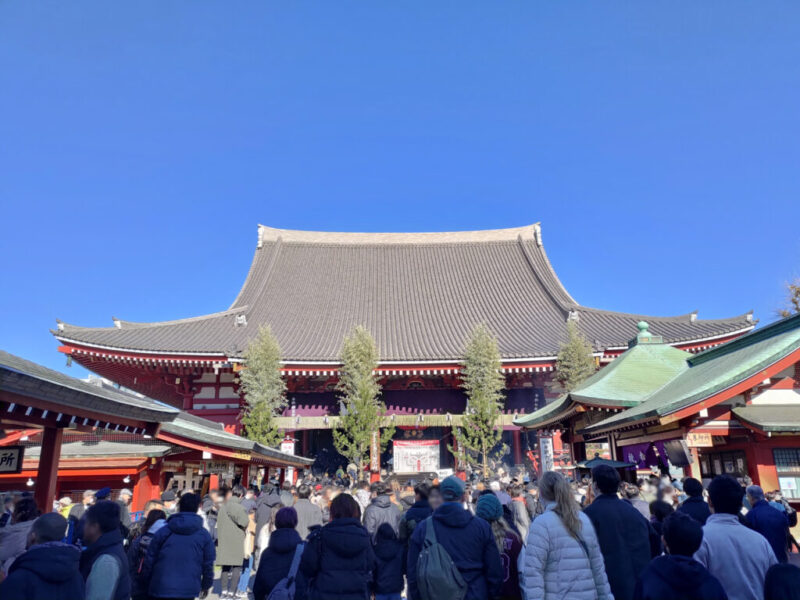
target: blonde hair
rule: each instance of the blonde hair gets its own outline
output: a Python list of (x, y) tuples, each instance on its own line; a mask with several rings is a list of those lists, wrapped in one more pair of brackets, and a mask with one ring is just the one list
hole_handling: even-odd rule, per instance
[(579, 539), (582, 524), (579, 518), (579, 506), (575, 500), (570, 486), (564, 476), (557, 472), (547, 471), (539, 481), (539, 489), (541, 497), (546, 501), (556, 503), (554, 511), (560, 518), (566, 529), (574, 538)]

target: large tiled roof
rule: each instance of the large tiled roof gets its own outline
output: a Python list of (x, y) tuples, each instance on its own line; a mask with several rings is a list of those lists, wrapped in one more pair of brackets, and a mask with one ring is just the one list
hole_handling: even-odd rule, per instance
[(737, 419), (745, 424), (765, 432), (779, 432), (783, 433), (800, 431), (800, 404), (786, 404), (754, 405), (733, 408), (733, 412)]
[(644, 398), (640, 404), (588, 427), (584, 430), (591, 433), (611, 430), (623, 426), (627, 423), (662, 417), (676, 412), (730, 388), (748, 379), (800, 349), (800, 315), (795, 315), (764, 327), (727, 343), (690, 357), (687, 361), (688, 366), (665, 384)]
[(263, 323), (271, 325), (287, 362), (337, 362), (344, 336), (356, 325), (365, 325), (375, 337), (382, 361), (455, 361), (461, 359), (468, 335), (476, 323), (486, 322), (498, 338), (502, 357), (507, 360), (555, 356), (566, 335), (566, 322), (571, 313), (587, 339), (600, 349), (624, 346), (637, 321), (648, 320), (654, 333), (673, 343), (741, 332), (753, 326), (749, 314), (722, 320), (696, 320), (694, 313), (676, 317), (655, 317), (593, 309), (578, 305), (560, 283), (545, 253), (538, 224), (512, 229), (471, 232), (414, 234), (328, 233), (282, 230), (260, 226), (256, 252), (244, 286), (229, 310), (205, 316), (160, 323), (136, 323), (118, 320), (113, 328), (86, 328), (61, 323), (54, 334), (63, 341), (111, 349), (182, 354), (201, 353), (238, 357)]
[(0, 350), (0, 391), (11, 392), (45, 401), (55, 402), (67, 408), (78, 409), (74, 414), (80, 414), (81, 410), (154, 423), (162, 423), (174, 419), (179, 411), (175, 408), (124, 392), (95, 385), (66, 375)]

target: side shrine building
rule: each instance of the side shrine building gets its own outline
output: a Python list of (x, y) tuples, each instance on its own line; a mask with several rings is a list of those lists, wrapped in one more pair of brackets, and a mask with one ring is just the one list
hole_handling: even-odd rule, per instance
[[(544, 250), (540, 225), (509, 229), (444, 233), (331, 233), (285, 230), (259, 226), (255, 253), (247, 278), (229, 309), (217, 313), (165, 322), (141, 323), (114, 319), (112, 328), (87, 328), (60, 322), (53, 333), (61, 344), (59, 350), (90, 370), (121, 385), (236, 430), (242, 400), (236, 379), (244, 349), (263, 323), (270, 325), (281, 346), (290, 401), (280, 425), (298, 441), (297, 453), (318, 458), (317, 467), (328, 470), (339, 458), (333, 449), (331, 431), (340, 408), (335, 391), (342, 341), (354, 326), (363, 325), (374, 335), (379, 351), (382, 398), (398, 430), (394, 440), (438, 448), (440, 469), (454, 466), (447, 444), (465, 409), (465, 396), (460, 387), (460, 365), (468, 337), (475, 324), (485, 322), (498, 339), (508, 391), (503, 420), (505, 442), (511, 447), (505, 462), (520, 465), (535, 439), (522, 436), (512, 420), (543, 407), (562, 392), (552, 378), (559, 346), (565, 341), (567, 321), (574, 321), (593, 348), (598, 365), (608, 363), (627, 349), (628, 340), (641, 319), (669, 345), (693, 353), (738, 337), (754, 327), (752, 314), (717, 320), (698, 320), (696, 312), (674, 317), (645, 316), (585, 307), (575, 301), (557, 278)], [(390, 462), (391, 445), (383, 461)]]

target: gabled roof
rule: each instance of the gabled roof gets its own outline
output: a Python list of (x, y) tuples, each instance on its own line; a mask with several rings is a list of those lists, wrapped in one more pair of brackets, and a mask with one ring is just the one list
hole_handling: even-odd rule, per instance
[(687, 362), (689, 368), (682, 371), (667, 383), (645, 398), (641, 404), (587, 427), (584, 431), (588, 433), (598, 433), (614, 429), (628, 423), (666, 416), (693, 405), (742, 383), (800, 350), (800, 313), (761, 328), (727, 343), (690, 357)]
[(48, 402), (53, 402), (65, 407), (153, 423), (162, 423), (170, 421), (179, 414), (177, 409), (151, 400), (116, 390), (97, 386), (69, 376), (0, 350), (0, 391), (11, 392)]
[(295, 464), (301, 466), (307, 466), (313, 463), (313, 459), (287, 454), (240, 436), (225, 431), (223, 424), (205, 419), (182, 411), (175, 421), (162, 425), (162, 432), (210, 445), (228, 449), (232, 451), (251, 452), (266, 458), (274, 459), (283, 464)]
[(282, 348), (284, 359), (291, 363), (338, 362), (343, 339), (356, 324), (366, 326), (375, 337), (382, 362), (437, 361), (461, 361), (468, 336), (475, 325), (484, 321), (498, 338), (501, 355), (506, 360), (553, 357), (566, 337), (566, 322), (570, 314), (596, 349), (624, 346), (637, 321), (644, 319), (669, 342), (706, 339), (745, 331), (753, 326), (750, 314), (722, 320), (697, 320), (695, 313), (676, 317), (651, 317), (582, 307), (571, 297), (557, 277), (544, 251), (539, 224), (511, 229), (442, 233), (335, 233), (294, 231), (259, 226), (257, 249), (244, 285), (229, 310), (204, 316), (158, 323), (134, 323), (117, 319), (113, 328), (87, 328), (60, 323), (54, 334), (63, 342), (121, 351), (179, 354), (217, 354), (237, 358), (264, 323), (270, 324)]
[(593, 374), (571, 392), (562, 396), (557, 400), (534, 412), (520, 417), (513, 422), (517, 425), (528, 428), (541, 428), (563, 419), (577, 411), (577, 405), (620, 408), (632, 407), (643, 401), (648, 395), (665, 384), (683, 370), (688, 369), (687, 360), (693, 355), (664, 343), (644, 342), (651, 338), (647, 323), (640, 322), (640, 333), (637, 337), (638, 342), (605, 367)]

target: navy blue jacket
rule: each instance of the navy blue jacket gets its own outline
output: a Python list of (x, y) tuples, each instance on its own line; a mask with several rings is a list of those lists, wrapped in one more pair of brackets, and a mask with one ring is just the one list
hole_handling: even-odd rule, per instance
[(628, 502), (621, 500), (614, 494), (600, 494), (584, 511), (594, 526), (604, 560), (608, 580), (615, 600), (632, 600), (636, 581), (650, 562), (652, 549), (651, 544), (651, 533), (655, 538), (655, 533), (652, 527), (641, 513)]
[(708, 505), (704, 500), (702, 496), (692, 496), (694, 497), (689, 497), (675, 510), (687, 514), (697, 521), (704, 526), (711, 513)]
[(645, 569), (637, 582), (634, 594), (634, 600), (727, 600), (727, 595), (719, 581), (700, 563), (689, 557), (674, 555), (665, 555), (654, 558)]
[(315, 529), (309, 536), (301, 563), (301, 569), (309, 582), (308, 597), (312, 600), (365, 600), (368, 596), (375, 566), (375, 558), (369, 534), (357, 518), (342, 518), (335, 520), (320, 528)]
[(423, 499), (412, 504), (402, 517), (398, 527), (398, 538), (407, 545), (416, 526), (431, 515), (433, 511), (430, 506), (427, 499)]
[(390, 525), (385, 523), (378, 528), (374, 549), (376, 560), (376, 565), (373, 581), (374, 585), (373, 589), (376, 594), (392, 594), (401, 593), (404, 588), (404, 578), (407, 553), (405, 545), (399, 541), (397, 536), (392, 529)]
[(160, 598), (194, 598), (203, 590), (213, 587), (215, 552), (214, 544), (210, 535), (203, 527), (202, 517), (194, 513), (180, 512), (169, 517), (167, 525), (156, 532), (148, 548), (141, 574), (141, 580), (146, 583), (151, 597)]
[(787, 547), (787, 535), (789, 524), (787, 514), (769, 505), (766, 500), (759, 500), (746, 514), (747, 525), (765, 537), (770, 544), (778, 561), (782, 563), (788, 562)]
[[(302, 541), (299, 535), (295, 529), (284, 528), (276, 530), (270, 534), (268, 547), (261, 555), (253, 589), (255, 600), (265, 600), (272, 591), (276, 584), (288, 575), (297, 547)], [(307, 582), (301, 570), (298, 570), (295, 585), (295, 600), (303, 600), (306, 596)]]
[(447, 502), (434, 512), (431, 518), (420, 523), (416, 528), (409, 544), (407, 564), (408, 591), (410, 600), (419, 600), (419, 594), (416, 577), (417, 573), (417, 561), (425, 539), (427, 527), (433, 523), (438, 543), (443, 546), (463, 577), (468, 587), (465, 600), (485, 600), (499, 596), (504, 577), (501, 558), (489, 525), (485, 520), (475, 517), (462, 507), (461, 503)]
[(90, 574), (95, 561), (102, 555), (110, 555), (117, 559), (120, 566), (120, 574), (113, 600), (128, 600), (131, 595), (131, 583), (128, 560), (123, 547), (123, 536), (118, 528), (101, 535), (99, 539), (85, 549), (82, 553), (80, 559), (80, 572), (85, 582)]
[(0, 597), (4, 600), (78, 600), (84, 598), (84, 581), (79, 571), (80, 551), (75, 546), (59, 542), (49, 542), (34, 546), (14, 560), (7, 577), (0, 585)]

